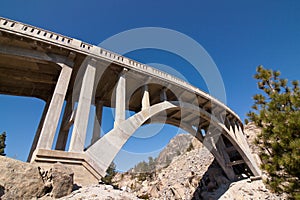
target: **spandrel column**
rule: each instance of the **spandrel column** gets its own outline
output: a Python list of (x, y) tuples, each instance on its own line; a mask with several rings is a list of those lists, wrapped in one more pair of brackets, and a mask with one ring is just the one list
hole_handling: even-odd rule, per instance
[(129, 71), (125, 68), (124, 68), (119, 77), (119, 78), (116, 89), (116, 97), (115, 114), (115, 118), (114, 127), (117, 127), (120, 123), (124, 121), (126, 117), (126, 78), (126, 72)]
[(89, 61), (86, 67), (85, 73), (84, 73), (81, 87), (77, 109), (75, 118), (74, 123), (71, 139), (69, 150), (71, 152), (83, 152), (85, 143), (87, 129), (89, 117), (90, 109), (92, 101), (93, 96), (92, 98), (93, 93), (95, 76), (96, 72), (96, 66), (95, 68), (96, 63), (93, 61)]
[(38, 149), (51, 149), (52, 147), (53, 141), (58, 124), (60, 115), (61, 115), (63, 105), (67, 91), (71, 76), (72, 70), (72, 68), (64, 64), (60, 63), (58, 63), (62, 68), (51, 100), (44, 122), (41, 132), (39, 140), (37, 146)]

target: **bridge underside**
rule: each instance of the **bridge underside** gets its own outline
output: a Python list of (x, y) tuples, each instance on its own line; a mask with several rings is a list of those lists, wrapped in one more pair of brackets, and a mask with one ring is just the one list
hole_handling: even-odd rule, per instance
[[(243, 132), (243, 125), (240, 120), (231, 110), (208, 95), (184, 84), (170, 82), (165, 77), (172, 77), (155, 69), (151, 68), (154, 75), (150, 73), (148, 67), (126, 58), (101, 49), (101, 56), (90, 55), (83, 50), (88, 44), (82, 43), (76, 48), (78, 41), (52, 33), (9, 21), (0, 19), (0, 94), (34, 97), (44, 100), (46, 104), (32, 146), (28, 159), (31, 162), (38, 162), (44, 165), (58, 161), (70, 166), (75, 170), (75, 181), (80, 184), (85, 184), (89, 181), (96, 182), (104, 175), (106, 170), (116, 155), (132, 134), (143, 124), (156, 123), (166, 123), (182, 128), (193, 135), (205, 145), (215, 157), (229, 179), (233, 180), (241, 173), (258, 176), (260, 172), (252, 157)], [(114, 128), (100, 139), (103, 107), (115, 108)], [(90, 145), (85, 148), (86, 135), (91, 106), (95, 106), (94, 128)], [(130, 118), (125, 118), (128, 110), (135, 112)], [(132, 66), (142, 66), (149, 71), (136, 69)], [(71, 139), (69, 148), (65, 147), (70, 134)], [(59, 119), (62, 114), (62, 120), (59, 125)], [(53, 141), (57, 132), (57, 140)], [(79, 178), (87, 177), (86, 181)], [(14, 29), (18, 24), (18, 30)]]

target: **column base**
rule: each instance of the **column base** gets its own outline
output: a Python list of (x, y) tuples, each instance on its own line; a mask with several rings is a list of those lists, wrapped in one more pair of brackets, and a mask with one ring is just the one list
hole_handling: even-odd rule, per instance
[(72, 169), (74, 173), (74, 184), (81, 186), (93, 184), (97, 184), (102, 177), (107, 173), (102, 170), (89, 158), (83, 153), (66, 152), (64, 151), (54, 150), (38, 149), (34, 151), (31, 161), (32, 163), (36, 163), (43, 168), (47, 169), (50, 165), (54, 163), (59, 162)]

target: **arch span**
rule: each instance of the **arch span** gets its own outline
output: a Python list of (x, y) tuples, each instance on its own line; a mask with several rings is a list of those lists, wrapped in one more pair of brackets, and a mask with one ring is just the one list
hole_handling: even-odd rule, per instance
[[(152, 117), (155, 121), (159, 121), (159, 116), (157, 119), (155, 116), (164, 111), (174, 108), (184, 110), (200, 117), (204, 117), (210, 120), (210, 125), (205, 129), (206, 133), (204, 137), (203, 135), (197, 137), (197, 131), (184, 122), (176, 121), (167, 119), (166, 122), (175, 126), (181, 127), (190, 132), (194, 130), (196, 131), (192, 134), (201, 141), (204, 145), (214, 156), (226, 174), (229, 179), (234, 180), (236, 175), (232, 166), (244, 163), (248, 166), (252, 173), (252, 174), (256, 176), (260, 174), (248, 148), (244, 143), (240, 143), (233, 137), (243, 137), (241, 131), (237, 128), (228, 130), (228, 128), (216, 118), (203, 109), (194, 105), (188, 103), (176, 101), (171, 102), (169, 101), (163, 101), (139, 112), (121, 123), (91, 146), (85, 152), (91, 159), (95, 161), (102, 170), (102, 174), (104, 175), (106, 170), (122, 147), (138, 128), (143, 125), (146, 121)], [(230, 142), (232, 146), (227, 148), (232, 148), (240, 154), (241, 160), (235, 161), (231, 160), (230, 156), (226, 151), (226, 144), (224, 143), (223, 136), (225, 136)]]

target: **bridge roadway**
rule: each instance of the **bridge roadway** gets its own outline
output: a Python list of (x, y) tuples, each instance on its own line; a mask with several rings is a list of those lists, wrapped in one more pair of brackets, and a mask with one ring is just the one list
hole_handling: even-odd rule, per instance
[[(154, 123), (164, 123), (173, 125), (184, 129), (193, 135), (205, 145), (215, 157), (229, 179), (233, 180), (243, 173), (248, 175), (260, 176), (260, 171), (251, 153), (243, 132), (243, 125), (238, 115), (225, 105), (208, 94), (178, 78), (154, 68), (96, 46), (81, 41), (39, 28), (4, 18), (0, 18), (0, 94), (35, 97), (44, 100), (46, 104), (32, 146), (28, 159), (31, 162), (38, 162), (46, 167), (50, 163), (59, 161), (71, 167), (75, 172), (75, 181), (80, 184), (87, 184), (91, 182), (96, 182), (104, 175), (107, 168), (118, 152), (137, 128), (145, 124)], [(115, 108), (115, 117), (114, 128), (100, 139), (100, 134), (103, 106)], [(96, 110), (93, 134), (89, 145), (85, 146), (87, 127), (91, 106), (95, 106)], [(136, 112), (129, 118), (125, 118), (128, 110)], [(69, 148), (66, 147), (68, 135), (72, 134)], [(63, 116), (61, 124), (59, 124), (59, 115)], [(58, 134), (57, 141), (54, 141), (56, 131)], [(63, 110), (64, 102), (66, 106)]]

